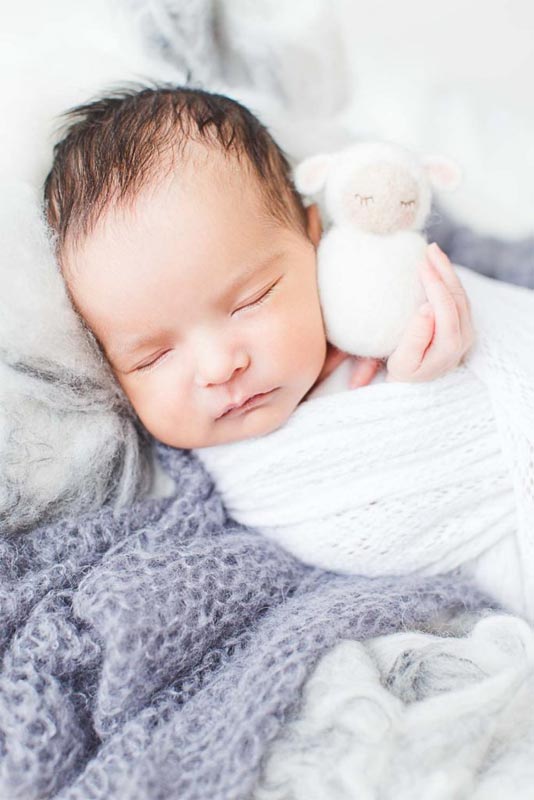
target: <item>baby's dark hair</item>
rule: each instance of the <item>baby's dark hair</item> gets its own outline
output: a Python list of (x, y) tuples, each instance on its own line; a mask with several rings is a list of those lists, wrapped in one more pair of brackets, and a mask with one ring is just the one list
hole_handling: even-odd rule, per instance
[(218, 149), (249, 167), (256, 178), (268, 212), (279, 222), (306, 233), (306, 219), (303, 201), (293, 185), (289, 162), (266, 128), (245, 106), (225, 96), (194, 88), (158, 85), (153, 87), (137, 87), (120, 90), (69, 110), (64, 115), (67, 125), (64, 137), (55, 145), (53, 165), (44, 185), (45, 208), (48, 222), (55, 235), (57, 251), (61, 252), (67, 240), (75, 243), (93, 230), (104, 211), (111, 205), (127, 204), (159, 173), (167, 155), (171, 156), (171, 169), (176, 154), (183, 155), (188, 142), (199, 142)]

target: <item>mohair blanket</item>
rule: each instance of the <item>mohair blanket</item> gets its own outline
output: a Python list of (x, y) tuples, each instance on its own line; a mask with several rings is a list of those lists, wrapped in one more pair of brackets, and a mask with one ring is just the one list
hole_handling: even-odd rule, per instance
[(0, 796), (4, 800), (43, 798), (90, 800), (166, 799), (231, 800), (250, 797), (268, 746), (298, 705), (302, 685), (322, 655), (342, 639), (359, 640), (400, 629), (428, 627), (433, 619), (464, 610), (479, 612), (487, 602), (474, 588), (448, 577), (404, 580), (344, 577), (304, 566), (272, 543), (226, 518), (219, 494), (193, 454), (158, 446), (159, 457), (177, 486), (172, 497), (139, 501), (115, 517), (110, 508), (36, 529), (22, 537), (1, 539), (1, 641), (3, 660), (0, 682)]

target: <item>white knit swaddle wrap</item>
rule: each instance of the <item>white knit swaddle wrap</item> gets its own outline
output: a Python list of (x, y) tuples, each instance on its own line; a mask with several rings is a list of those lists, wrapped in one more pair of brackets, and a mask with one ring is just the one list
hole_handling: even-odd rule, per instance
[(435, 574), (465, 565), (483, 586), (515, 610), (534, 618), (534, 292), (489, 280), (458, 267), (471, 303), (478, 340), (465, 366), (434, 382), (417, 384), (377, 383), (361, 389), (314, 397), (301, 404), (283, 426), (269, 435), (196, 451), (216, 481), (231, 517), (268, 535), (305, 562), (331, 570), (369, 575), (414, 573)]

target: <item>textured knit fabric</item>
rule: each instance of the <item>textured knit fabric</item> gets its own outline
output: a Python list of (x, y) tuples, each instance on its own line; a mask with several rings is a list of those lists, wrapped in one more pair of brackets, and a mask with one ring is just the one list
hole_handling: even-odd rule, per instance
[(534, 510), (534, 292), (485, 279), (459, 267), (459, 272), (471, 301), (477, 341), (464, 366), (433, 382), (417, 384), (383, 383), (308, 400), (300, 405), (285, 425), (266, 436), (196, 451), (215, 479), (231, 515), (242, 524), (254, 526), (309, 564), (347, 573), (364, 574), (437, 574), (460, 566), (470, 570), (485, 588), (517, 612), (534, 619)]
[(139, 502), (115, 520), (110, 510), (34, 530), (22, 537), (1, 539), (2, 669), (0, 679), (0, 797), (4, 800), (50, 798), (65, 800), (170, 800), (233, 800), (250, 797), (266, 747), (299, 701), (300, 688), (319, 657), (341, 639), (361, 639), (397, 629), (429, 625), (434, 615), (482, 607), (483, 599), (472, 587), (443, 578), (400, 581), (338, 576), (305, 567), (274, 544), (228, 520), (213, 484), (191, 453), (159, 447), (160, 454), (176, 482), (176, 493), (171, 498)]

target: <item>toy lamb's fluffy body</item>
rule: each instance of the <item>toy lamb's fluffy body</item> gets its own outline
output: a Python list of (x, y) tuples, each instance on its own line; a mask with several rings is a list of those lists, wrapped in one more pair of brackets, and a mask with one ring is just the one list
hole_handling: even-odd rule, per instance
[(386, 143), (365, 143), (355, 145), (333, 155), (319, 155), (306, 160), (295, 170), (296, 187), (305, 194), (312, 194), (324, 188), (326, 208), (333, 222), (331, 229), (324, 235), (318, 249), (318, 283), (327, 335), (330, 342), (345, 351), (356, 355), (384, 358), (393, 352), (410, 319), (425, 300), (425, 294), (418, 275), (418, 265), (424, 258), (427, 243), (420, 231), (431, 208), (431, 183), (450, 187), (457, 179), (456, 167), (442, 159), (422, 160), (398, 145)]
[(422, 236), (414, 232), (400, 231), (385, 237), (353, 229), (350, 225), (335, 226), (323, 239), (319, 247), (318, 260), (318, 283), (328, 340), (344, 351), (363, 356), (386, 357), (394, 350), (411, 316), (426, 298), (417, 273), (417, 263), (423, 258), (426, 245)]

